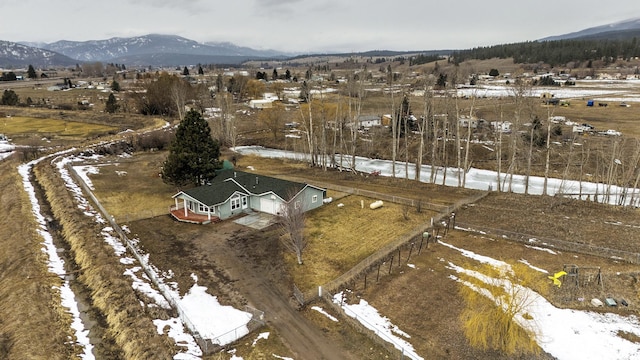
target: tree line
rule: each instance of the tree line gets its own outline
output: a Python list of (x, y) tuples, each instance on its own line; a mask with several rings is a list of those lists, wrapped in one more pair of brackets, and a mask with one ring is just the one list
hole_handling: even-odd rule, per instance
[(468, 50), (455, 51), (451, 54), (453, 61), (457, 64), (473, 59), (484, 60), (494, 58), (513, 58), (514, 63), (537, 63), (541, 62), (552, 66), (565, 65), (570, 62), (585, 63), (596, 61), (603, 61), (607, 64), (615, 61), (620, 58), (626, 60), (640, 56), (640, 46), (636, 37), (629, 39), (599, 40), (577, 40), (573, 39), (552, 41), (532, 41), (472, 48)]

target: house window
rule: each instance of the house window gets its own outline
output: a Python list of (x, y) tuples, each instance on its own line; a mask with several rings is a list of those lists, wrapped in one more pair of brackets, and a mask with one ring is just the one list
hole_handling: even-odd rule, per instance
[(232, 198), (231, 201), (231, 210), (235, 210), (239, 208), (240, 208), (241, 204), (240, 198)]
[(204, 213), (209, 212), (209, 210), (208, 206), (207, 206), (203, 204), (199, 203), (199, 212), (203, 212)]
[(318, 196), (317, 195), (313, 195), (312, 198), (312, 203), (316, 203), (318, 199)]
[(300, 209), (301, 204), (300, 201), (296, 201), (294, 204), (295, 209)]

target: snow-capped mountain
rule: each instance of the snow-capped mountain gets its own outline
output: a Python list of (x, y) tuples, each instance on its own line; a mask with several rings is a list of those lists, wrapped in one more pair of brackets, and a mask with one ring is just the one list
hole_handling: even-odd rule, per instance
[(0, 67), (4, 68), (21, 67), (25, 67), (30, 64), (39, 67), (60, 66), (58, 65), (66, 66), (76, 64), (77, 61), (68, 57), (52, 51), (11, 42), (0, 40)]
[[(44, 49), (58, 52), (74, 59), (84, 62), (100, 61), (105, 62), (122, 63), (134, 65), (186, 65), (196, 63), (217, 63), (221, 62), (232, 63), (243, 61), (250, 58), (256, 58), (284, 56), (285, 54), (269, 50), (256, 50), (249, 48), (236, 46), (229, 43), (201, 43), (175, 35), (165, 35), (152, 34), (143, 36), (124, 38), (117, 37), (105, 40), (94, 40), (81, 42), (64, 40), (42, 45)], [(189, 61), (190, 56), (199, 61)]]
[(588, 28), (583, 30), (562, 35), (552, 36), (541, 39), (539, 41), (551, 41), (571, 39), (615, 39), (627, 37), (631, 38), (639, 33), (640, 33), (640, 18), (634, 18), (618, 22), (594, 27)]

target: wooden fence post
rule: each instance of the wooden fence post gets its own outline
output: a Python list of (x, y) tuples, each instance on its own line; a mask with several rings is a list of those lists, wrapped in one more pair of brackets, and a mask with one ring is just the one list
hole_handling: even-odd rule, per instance
[(407, 262), (409, 261), (412, 253), (413, 247), (414, 249), (415, 244), (416, 243), (412, 242), (410, 248), (408, 258), (407, 257)]

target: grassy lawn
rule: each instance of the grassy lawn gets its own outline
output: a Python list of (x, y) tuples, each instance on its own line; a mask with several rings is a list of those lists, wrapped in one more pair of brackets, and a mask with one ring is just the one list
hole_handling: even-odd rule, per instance
[(51, 138), (53, 137), (68, 140), (83, 140), (112, 132), (118, 131), (117, 127), (79, 122), (44, 118), (37, 118), (17, 116), (13, 117), (4, 117), (0, 123), (0, 131), (11, 138), (21, 138), (35, 136), (45, 136)]
[(94, 193), (108, 212), (118, 220), (127, 222), (167, 214), (170, 206), (174, 203), (171, 197), (177, 192), (175, 187), (165, 184), (159, 176), (160, 168), (167, 153), (140, 153), (133, 157), (119, 159), (99, 166), (99, 174), (90, 176), (95, 189)]

